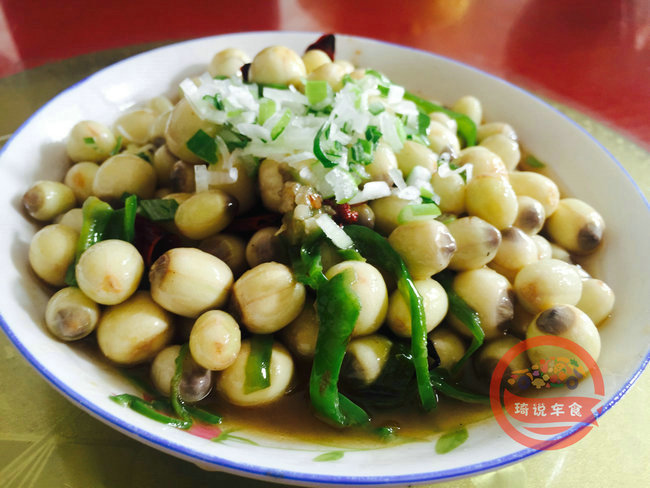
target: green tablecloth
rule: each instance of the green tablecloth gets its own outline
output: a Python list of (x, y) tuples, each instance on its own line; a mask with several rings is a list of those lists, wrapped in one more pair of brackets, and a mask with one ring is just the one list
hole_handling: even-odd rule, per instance
[[(267, 483), (224, 474), (204, 471), (190, 463), (169, 456), (130, 439), (91, 417), (70, 403), (46, 383), (25, 361), (4, 335), (0, 333), (0, 487), (42, 488), (53, 487), (79, 488), (92, 487), (141, 487), (216, 486), (249, 487), (274, 486)], [(520, 463), (492, 473), (436, 485), (445, 488), (478, 487), (617, 486), (644, 486), (650, 482), (650, 372), (646, 371), (620, 402), (599, 420), (599, 426), (578, 443), (566, 449), (541, 453)], [(0, 79), (0, 106), (4, 108), (0, 121), (0, 142), (13, 131), (37, 108), (61, 90), (99, 68), (152, 45), (88, 55)], [(650, 154), (620, 135), (580, 113), (555, 105), (587, 129), (623, 164), (648, 198), (650, 198)]]

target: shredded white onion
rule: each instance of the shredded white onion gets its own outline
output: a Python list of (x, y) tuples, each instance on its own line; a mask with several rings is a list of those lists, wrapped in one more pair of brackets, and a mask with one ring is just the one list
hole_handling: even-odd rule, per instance
[(473, 166), (471, 163), (467, 163), (460, 167), (452, 170), (448, 162), (443, 162), (438, 165), (438, 174), (441, 178), (445, 178), (449, 177), (453, 173), (459, 174), (464, 172), (466, 181), (467, 182), (471, 181), (473, 170)]
[[(302, 152), (294, 154), (285, 158), (284, 161), (291, 165), (307, 160), (314, 159), (315, 157), (313, 153), (308, 151), (304, 151), (306, 152)], [(308, 178), (311, 173), (308, 168), (302, 168), (299, 173), (300, 177), (304, 179), (308, 179)]]
[(215, 136), (215, 138), (220, 157), (220, 162), (224, 165), (228, 164), (231, 155), (225, 142), (220, 136)]
[(209, 177), (209, 184), (214, 186), (233, 183), (237, 181), (238, 173), (238, 168), (231, 168), (228, 170), (218, 170), (208, 171)]
[(356, 204), (385, 197), (391, 194), (390, 188), (386, 182), (382, 181), (372, 181), (366, 183), (361, 191), (358, 192), (356, 196), (349, 200), (349, 204)]
[(405, 92), (404, 87), (397, 85), (390, 85), (387, 97), (387, 102), (390, 104), (395, 104), (401, 101)]
[(335, 198), (338, 203), (346, 202), (356, 195), (358, 192), (358, 188), (357, 184), (353, 178), (348, 172), (337, 167), (332, 169), (326, 174), (325, 179), (334, 191)]
[(416, 201), (421, 202), (420, 195), (420, 189), (412, 186), (408, 186), (402, 189), (398, 189), (395, 193), (398, 198), (406, 200)]
[(388, 174), (395, 185), (399, 190), (405, 189), (407, 185), (404, 180), (402, 172), (396, 168), (392, 168), (388, 170)]
[(236, 125), (236, 129), (242, 134), (254, 140), (271, 140), (271, 136), (270, 131), (266, 128), (257, 124), (249, 123), (241, 123)]
[(414, 186), (418, 187), (418, 183), (425, 182), (430, 182), (432, 175), (431, 171), (424, 167), (418, 165), (413, 168), (409, 174), (406, 180), (407, 185)]
[[(223, 182), (231, 178), (230, 171), (239, 157), (271, 158), (288, 163), (306, 180), (327, 198), (334, 196), (339, 203), (347, 201), (360, 202), (391, 195), (390, 186), (383, 182), (368, 182), (360, 192), (358, 182), (370, 180), (370, 176), (362, 165), (349, 160), (349, 146), (359, 140), (367, 140), (368, 126), (376, 126), (381, 133), (381, 139), (397, 153), (403, 146), (402, 126), (408, 133), (418, 133), (418, 109), (414, 103), (404, 99), (404, 87), (388, 83), (388, 93), (383, 96), (378, 87), (387, 83), (372, 74), (346, 84), (329, 98), (331, 109), (328, 114), (322, 112), (314, 113), (306, 96), (292, 86), (285, 90), (266, 86), (262, 88), (262, 98), (275, 101), (275, 112), (261, 125), (257, 123), (260, 107), (259, 85), (245, 84), (240, 78), (214, 79), (207, 73), (199, 77), (197, 82), (187, 79), (180, 84), (183, 93), (199, 117), (220, 124), (229, 122), (235, 131), (251, 140), (244, 147), (231, 154), (222, 138), (217, 138), (220, 165), (218, 170), (210, 168), (208, 185), (215, 178)], [(431, 185), (425, 175), (416, 171), (407, 183), (399, 170), (392, 170), (389, 175), (397, 188), (393, 192), (403, 198), (419, 200), (419, 189), (428, 194)], [(316, 162), (323, 170), (307, 169), (301, 163), (307, 160), (315, 160), (314, 142), (318, 133), (326, 127), (325, 137), (319, 142), (320, 148), (336, 166), (334, 171)], [(271, 134), (288, 111), (289, 121), (274, 141)], [(375, 115), (369, 112), (368, 106), (379, 100), (386, 109)], [(198, 182), (201, 188), (205, 188), (204, 172), (199, 170)]]
[(348, 249), (353, 247), (353, 242), (349, 236), (339, 227), (329, 215), (325, 214), (321, 214), (315, 219), (316, 223), (323, 231), (327, 237), (331, 240), (334, 245), (341, 249)]
[(195, 189), (196, 192), (203, 192), (209, 190), (209, 179), (208, 170), (206, 166), (202, 165), (194, 165)]

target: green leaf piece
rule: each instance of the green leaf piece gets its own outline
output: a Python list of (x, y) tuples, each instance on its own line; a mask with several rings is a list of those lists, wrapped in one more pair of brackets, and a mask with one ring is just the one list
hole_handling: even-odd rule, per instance
[(435, 447), (436, 453), (440, 454), (444, 454), (449, 452), (455, 449), (464, 443), (468, 438), (468, 433), (467, 429), (463, 427), (457, 430), (443, 434), (437, 441)]
[(331, 452), (327, 452), (315, 457), (312, 461), (319, 462), (327, 462), (336, 461), (344, 457), (344, 451), (329, 451)]

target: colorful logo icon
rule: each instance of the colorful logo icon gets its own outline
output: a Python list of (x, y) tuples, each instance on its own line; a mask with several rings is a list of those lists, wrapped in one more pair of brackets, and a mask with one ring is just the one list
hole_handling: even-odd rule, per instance
[[(498, 423), (509, 436), (524, 446), (538, 450), (554, 450), (569, 446), (581, 439), (597, 424), (596, 420), (603, 407), (597, 408), (604, 398), (604, 384), (602, 375), (595, 361), (586, 350), (574, 342), (562, 337), (546, 335), (527, 339), (513, 346), (499, 361), (491, 377), (490, 390), (491, 407)], [(527, 370), (508, 371), (508, 366), (519, 355), (534, 347), (550, 346), (566, 351), (566, 355), (546, 358)], [(552, 394), (575, 389), (584, 382), (589, 382), (588, 395), (558, 395)], [(522, 396), (524, 391), (531, 396)]]

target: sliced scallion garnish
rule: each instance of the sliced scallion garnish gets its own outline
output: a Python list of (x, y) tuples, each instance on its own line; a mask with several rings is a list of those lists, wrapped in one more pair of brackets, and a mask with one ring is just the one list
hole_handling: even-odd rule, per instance
[(253, 335), (250, 340), (250, 349), (245, 368), (244, 390), (247, 394), (270, 387), (270, 366), (273, 343), (273, 335)]
[(529, 166), (536, 169), (541, 169), (546, 167), (545, 163), (542, 162), (534, 156), (532, 155), (528, 155), (525, 159), (525, 163)]
[(261, 98), (260, 101), (258, 116), (258, 124), (263, 125), (276, 111), (276, 101), (266, 98)]
[(201, 129), (199, 129), (186, 143), (186, 147), (194, 154), (202, 160), (211, 164), (214, 164), (218, 161), (217, 144), (214, 138)]
[(331, 89), (327, 81), (323, 80), (308, 80), (305, 84), (305, 94), (307, 97), (308, 101), (311, 106), (314, 106), (324, 101), (330, 95)]
[(279, 120), (271, 130), (271, 139), (276, 140), (280, 136), (287, 126), (291, 120), (291, 111), (287, 109), (282, 115)]
[(431, 220), (440, 215), (441, 211), (439, 206), (432, 202), (431, 203), (427, 203), (407, 205), (403, 207), (398, 216), (398, 221), (400, 225), (408, 222), (422, 220)]
[(161, 199), (141, 200), (139, 203), (139, 210), (142, 215), (150, 220), (155, 222), (160, 221), (166, 221), (173, 220), (176, 211), (178, 207), (178, 202), (172, 198), (167, 199)]

